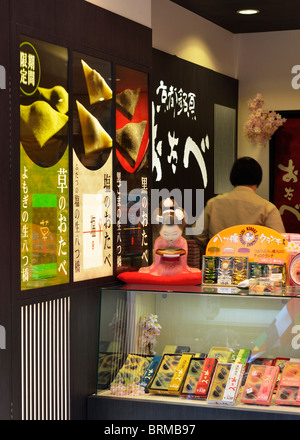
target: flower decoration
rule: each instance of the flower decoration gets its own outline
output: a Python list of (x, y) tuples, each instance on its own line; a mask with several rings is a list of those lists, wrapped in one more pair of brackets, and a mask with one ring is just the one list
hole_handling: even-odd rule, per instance
[(138, 339), (139, 346), (143, 349), (147, 349), (150, 355), (156, 355), (153, 349), (157, 342), (156, 337), (160, 335), (161, 326), (158, 322), (158, 316), (151, 313), (148, 317), (145, 313), (140, 319), (139, 326), (141, 330), (141, 334)]
[(286, 122), (286, 119), (281, 117), (281, 115), (273, 111), (263, 109), (264, 100), (261, 94), (259, 92), (254, 99), (251, 99), (247, 102), (250, 113), (249, 117), (244, 126), (244, 134), (248, 139), (252, 143), (257, 143), (265, 147), (268, 141), (269, 141), (276, 130)]
[(117, 384), (112, 384), (110, 387), (111, 394), (117, 396), (127, 396), (125, 395), (137, 396), (144, 395), (145, 393), (145, 388), (142, 386), (138, 384), (134, 383), (130, 383), (126, 385), (124, 385), (121, 383)]
[(300, 247), (299, 243), (293, 242), (288, 242), (287, 246), (285, 248), (286, 251), (289, 252), (300, 252)]

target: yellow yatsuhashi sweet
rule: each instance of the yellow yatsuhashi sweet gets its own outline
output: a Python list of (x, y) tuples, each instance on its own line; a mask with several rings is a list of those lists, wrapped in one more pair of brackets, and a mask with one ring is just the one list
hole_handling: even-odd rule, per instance
[(45, 88), (39, 87), (38, 90), (39, 92), (48, 103), (56, 110), (61, 113), (66, 114), (68, 111), (69, 106), (68, 105), (68, 94), (64, 87), (60, 86), (55, 86), (52, 88)]
[(20, 105), (20, 123), (21, 141), (23, 137), (29, 138), (33, 136), (41, 147), (43, 147), (47, 141), (63, 128), (68, 121), (68, 116), (60, 113), (55, 110), (45, 101), (37, 101), (28, 106)]
[(84, 60), (81, 60), (85, 77), (91, 105), (104, 100), (108, 100), (112, 99), (112, 91), (102, 76), (96, 70), (91, 68)]
[(101, 151), (112, 147), (112, 139), (108, 133), (104, 129), (96, 118), (78, 101), (76, 101), (81, 127), (83, 139), (85, 153), (89, 154)]

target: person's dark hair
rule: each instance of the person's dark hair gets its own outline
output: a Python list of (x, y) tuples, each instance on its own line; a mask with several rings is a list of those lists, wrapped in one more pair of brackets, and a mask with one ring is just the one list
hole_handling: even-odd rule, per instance
[(231, 170), (230, 177), (230, 181), (233, 186), (248, 185), (255, 185), (259, 186), (262, 180), (262, 169), (259, 163), (254, 159), (250, 157), (241, 157), (236, 160)]

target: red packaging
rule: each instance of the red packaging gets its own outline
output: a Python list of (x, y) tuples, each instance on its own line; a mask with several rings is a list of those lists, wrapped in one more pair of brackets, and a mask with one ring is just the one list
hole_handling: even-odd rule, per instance
[(241, 402), (250, 404), (263, 405), (269, 406), (270, 405), (273, 393), (276, 383), (279, 372), (279, 366), (257, 365), (251, 365), (249, 373), (245, 384), (242, 393)]
[(287, 405), (300, 406), (300, 362), (287, 361), (282, 372), (281, 378), (280, 380), (275, 398), (275, 404), (283, 405)]
[(208, 394), (209, 389), (214, 372), (216, 366), (218, 361), (214, 358), (206, 358), (204, 362), (195, 393), (195, 397), (202, 399), (206, 399)]
[(275, 390), (277, 390), (279, 382), (281, 378), (282, 372), (286, 363), (286, 362), (290, 360), (290, 358), (286, 358), (278, 357), (274, 359), (273, 365), (278, 366), (279, 368), (279, 374), (277, 380), (276, 387), (275, 385)]

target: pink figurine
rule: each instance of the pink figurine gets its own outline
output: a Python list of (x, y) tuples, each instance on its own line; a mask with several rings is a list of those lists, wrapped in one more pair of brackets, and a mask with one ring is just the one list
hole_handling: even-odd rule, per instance
[(188, 249), (187, 242), (182, 236), (185, 225), (184, 212), (181, 208), (176, 208), (172, 199), (167, 199), (162, 202), (161, 212), (158, 218), (160, 226), (160, 236), (155, 240), (154, 247), (154, 261), (152, 265), (147, 267), (143, 267), (139, 269), (139, 273), (147, 273), (158, 276), (169, 276), (178, 274), (200, 272), (199, 269), (189, 267), (187, 264), (187, 259)]

